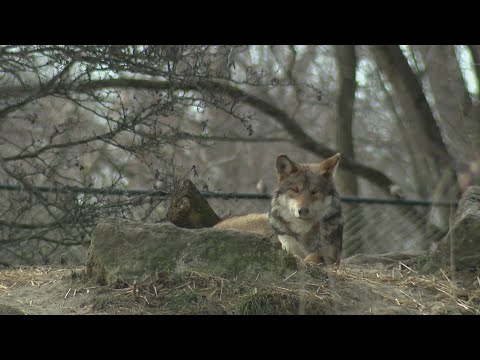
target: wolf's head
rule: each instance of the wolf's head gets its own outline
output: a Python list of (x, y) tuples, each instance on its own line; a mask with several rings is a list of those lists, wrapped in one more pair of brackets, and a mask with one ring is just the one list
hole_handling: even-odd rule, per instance
[(305, 220), (318, 219), (322, 214), (325, 208), (328, 207), (332, 197), (335, 193), (334, 178), (341, 156), (338, 152), (337, 154), (319, 163), (307, 164), (298, 164), (291, 160), (285, 155), (278, 156), (276, 162), (276, 167), (278, 182), (278, 187), (275, 192), (274, 199), (280, 205), (287, 208), (295, 218)]

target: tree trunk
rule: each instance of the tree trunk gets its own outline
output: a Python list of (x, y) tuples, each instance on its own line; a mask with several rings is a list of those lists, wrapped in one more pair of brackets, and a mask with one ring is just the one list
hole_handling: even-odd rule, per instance
[[(455, 159), (458, 165), (465, 169), (478, 157), (480, 144), (480, 123), (471, 117), (475, 112), (455, 52), (454, 45), (420, 45), (416, 47), (420, 52), (425, 67), (425, 71), (430, 87), (435, 108), (438, 114), (438, 121), (443, 131), (446, 144), (449, 148), (451, 153), (455, 155)], [(444, 223), (444, 227), (448, 226), (449, 208), (437, 209)], [(434, 198), (445, 197), (445, 192), (440, 185), (435, 190)], [(457, 189), (452, 187), (452, 193), (446, 196), (452, 197), (456, 196)], [(449, 188), (448, 180), (444, 179), (446, 188)]]
[[(337, 149), (342, 155), (354, 160), (354, 151), (352, 131), (352, 125), (354, 113), (354, 108), (355, 94), (357, 86), (356, 79), (356, 72), (357, 60), (354, 45), (338, 45), (334, 47), (337, 69), (337, 82), (336, 125), (336, 145)], [(344, 195), (358, 195), (358, 185), (356, 176), (353, 173), (339, 170), (337, 179), (337, 184), (339, 184), (339, 188)]]
[(209, 204), (196, 188), (192, 182), (187, 179), (182, 184), (178, 191), (174, 195), (171, 200), (171, 205), (165, 218), (179, 227), (193, 229), (197, 229), (207, 227), (211, 227), (217, 224), (221, 220), (211, 208)]
[(380, 70), (392, 86), (393, 91), (402, 111), (402, 118), (408, 126), (411, 136), (414, 141), (415, 149), (419, 154), (423, 154), (423, 164), (428, 176), (430, 188), (435, 190), (439, 184), (443, 185), (441, 191), (432, 191), (447, 198), (452, 189), (457, 189), (457, 180), (454, 162), (448, 151), (434, 117), (421, 86), (398, 45), (371, 46), (374, 58)]
[[(337, 70), (336, 135), (336, 146), (338, 150), (342, 155), (354, 160), (354, 149), (352, 131), (352, 127), (354, 112), (354, 104), (357, 85), (356, 80), (357, 58), (354, 45), (337, 45), (334, 47)], [(361, 216), (358, 212), (362, 210), (357, 204), (344, 204), (343, 207), (345, 222), (344, 235), (344, 257), (348, 257), (358, 252), (364, 252), (364, 246), (360, 231), (353, 232), (351, 228), (352, 222), (349, 220), (354, 216)], [(358, 183), (355, 174), (351, 172), (339, 169), (337, 175), (337, 181), (339, 192), (345, 196), (358, 196)]]
[[(477, 83), (477, 84), (480, 88), (480, 45), (468, 45), (468, 48), (470, 52), (473, 62), (473, 68), (476, 77)], [(480, 99), (480, 90), (479, 88), (477, 95), (477, 100)]]
[(434, 102), (435, 109), (438, 111), (438, 118), (440, 126), (444, 131), (446, 143), (449, 148), (451, 153), (455, 155), (457, 161), (464, 163), (468, 158), (466, 151), (466, 140), (470, 137), (470, 146), (476, 141), (471, 137), (478, 132), (474, 125), (469, 117), (472, 109), (472, 103), (456, 56), (454, 47), (450, 45), (422, 45), (416, 47), (419, 51), (425, 65), (425, 72), (429, 82)]
[(383, 91), (385, 97), (384, 99), (387, 107), (393, 115), (398, 127), (398, 130), (409, 157), (409, 163), (411, 164), (416, 193), (420, 199), (429, 199), (427, 183), (423, 177), (422, 170), (419, 164), (419, 155), (415, 152), (411, 138), (407, 129), (396, 107), (392, 94), (386, 87), (385, 82), (377, 71), (377, 75), (381, 90)]

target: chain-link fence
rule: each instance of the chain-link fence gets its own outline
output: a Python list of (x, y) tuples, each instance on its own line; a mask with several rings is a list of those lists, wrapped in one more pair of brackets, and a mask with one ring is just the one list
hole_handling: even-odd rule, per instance
[[(44, 194), (43, 202), (53, 197), (58, 204), (60, 195), (63, 204), (71, 200), (74, 206), (67, 207), (68, 211), (56, 212), (56, 221), (42, 210), (43, 204), (38, 205), (37, 210), (15, 218), (12, 212), (4, 212), (0, 222), (0, 264), (4, 264), (17, 257), (20, 263), (50, 262), (55, 254), (67, 255), (72, 248), (81, 255), (88, 245), (91, 232), (100, 220), (110, 217), (119, 217), (150, 222), (159, 222), (165, 219), (168, 207), (168, 195), (159, 191), (137, 190), (89, 189), (63, 187), (59, 188), (37, 187), (33, 189), (25, 189), (13, 186), (0, 185), (0, 195), (4, 203), (13, 201), (13, 193), (32, 196), (32, 191)], [(342, 204), (345, 222), (343, 256), (347, 257), (359, 253), (367, 253), (371, 254), (410, 249), (425, 249), (442, 238), (448, 229), (448, 220), (454, 212), (456, 204), (444, 202), (416, 201), (343, 197)], [(270, 204), (270, 196), (266, 194), (248, 194), (203, 192), (202, 193), (218, 216), (222, 218), (234, 215), (269, 212)], [(38, 250), (42, 256), (33, 255)]]
[[(413, 201), (367, 198), (343, 197), (342, 202), (342, 207), (344, 218), (344, 256), (350, 256), (357, 253), (367, 253), (374, 254), (411, 249), (426, 249), (433, 243), (438, 242), (446, 233), (448, 229), (448, 221), (442, 221), (442, 216), (446, 213), (448, 217), (454, 212), (456, 204), (447, 202)], [(208, 200), (212, 207), (220, 217), (259, 212), (257, 213), (268, 212), (270, 205), (270, 198), (255, 198), (256, 194), (235, 194), (247, 197), (251, 195), (251, 199), (240, 198), (212, 198)]]

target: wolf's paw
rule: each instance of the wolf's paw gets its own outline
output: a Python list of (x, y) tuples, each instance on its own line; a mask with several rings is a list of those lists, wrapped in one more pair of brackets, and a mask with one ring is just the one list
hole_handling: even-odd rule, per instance
[(267, 237), (263, 237), (264, 241), (271, 243), (272, 246), (277, 249), (282, 249), (282, 245), (281, 242), (276, 239), (272, 239)]
[(276, 241), (271, 241), (272, 244), (274, 248), (278, 249), (282, 249), (282, 245), (279, 241), (275, 240)]
[(298, 255), (292, 254), (295, 259), (297, 263), (298, 268), (303, 270), (307, 269), (307, 264), (304, 260), (304, 258)]
[(304, 261), (305, 263), (316, 264), (320, 264), (324, 265), (325, 263), (324, 257), (321, 254), (317, 253), (310, 253), (309, 255), (305, 257)]

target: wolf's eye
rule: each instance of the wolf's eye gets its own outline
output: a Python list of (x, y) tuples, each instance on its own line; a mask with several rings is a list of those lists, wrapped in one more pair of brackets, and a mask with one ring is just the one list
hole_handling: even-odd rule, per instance
[(292, 187), (291, 190), (296, 193), (300, 192), (299, 191), (298, 187)]
[(312, 195), (314, 195), (318, 193), (320, 191), (317, 189), (313, 189), (311, 192)]

